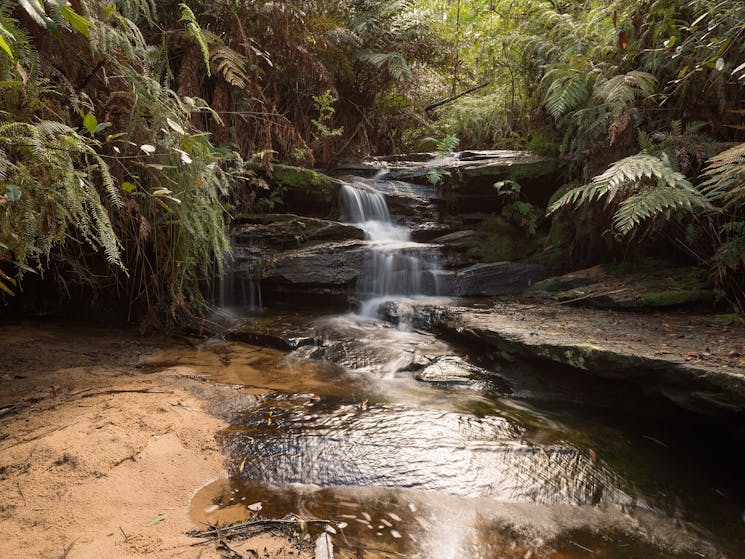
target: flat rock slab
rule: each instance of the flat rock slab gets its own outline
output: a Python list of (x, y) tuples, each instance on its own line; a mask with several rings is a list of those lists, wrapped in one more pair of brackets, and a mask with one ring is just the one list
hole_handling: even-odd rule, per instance
[(745, 415), (745, 327), (717, 325), (706, 315), (619, 313), (554, 305), (542, 306), (500, 302), (488, 307), (445, 307), (413, 303), (388, 303), (382, 310), (391, 321), (401, 320), (403, 316), (416, 327), (446, 336), (459, 338), (492, 351), (541, 363), (552, 363), (604, 378), (622, 379), (640, 384), (645, 392), (660, 395), (683, 408), (714, 415)]

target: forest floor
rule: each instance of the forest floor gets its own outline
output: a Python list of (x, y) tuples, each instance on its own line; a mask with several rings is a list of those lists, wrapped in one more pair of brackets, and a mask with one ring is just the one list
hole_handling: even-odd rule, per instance
[[(185, 367), (172, 367), (154, 371), (137, 366), (146, 356), (176, 342), (144, 339), (114, 328), (35, 321), (0, 324), (0, 519), (0, 555), (5, 559), (37, 558), (51, 559), (148, 557), (157, 559), (182, 558), (214, 559), (220, 556), (212, 544), (196, 546), (186, 532), (197, 525), (188, 517), (189, 505), (194, 493), (209, 481), (226, 476), (224, 458), (214, 437), (226, 424), (209, 412), (210, 400), (235, 394), (235, 388), (204, 381)], [(269, 557), (285, 556), (282, 550), (291, 543), (285, 538), (264, 533), (246, 544)]]

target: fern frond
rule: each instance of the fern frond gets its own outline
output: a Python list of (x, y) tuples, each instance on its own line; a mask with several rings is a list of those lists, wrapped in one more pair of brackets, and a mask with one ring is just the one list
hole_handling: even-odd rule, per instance
[(745, 142), (727, 150), (709, 159), (707, 167), (703, 174), (706, 180), (702, 183), (702, 191), (713, 201), (722, 201), (725, 209), (737, 207), (745, 203)]
[(211, 60), (217, 72), (221, 74), (227, 82), (236, 87), (242, 89), (246, 88), (250, 81), (248, 73), (246, 58), (238, 52), (227, 46), (221, 45), (213, 50), (211, 56)]
[(593, 178), (590, 184), (575, 188), (566, 193), (549, 207), (548, 214), (553, 213), (565, 206), (576, 207), (605, 199), (606, 208), (612, 203), (618, 203), (618, 208), (613, 217), (614, 230), (624, 237), (632, 232), (645, 220), (668, 213), (673, 210), (683, 209), (691, 212), (712, 207), (708, 201), (681, 173), (674, 170), (665, 157), (661, 158), (642, 153), (621, 160), (613, 164), (603, 173)]
[(607, 104), (610, 108), (612, 113), (616, 115), (632, 105), (639, 98), (645, 95), (651, 95), (657, 89), (657, 79), (651, 74), (641, 71), (634, 70), (627, 73), (615, 76), (601, 83), (594, 89), (593, 94), (597, 99)]
[(586, 102), (590, 95), (587, 74), (574, 72), (567, 74), (557, 68), (555, 71), (547, 73), (544, 79), (551, 82), (543, 99), (543, 103), (549, 113), (554, 119), (558, 119), (573, 110), (579, 107)]
[(210, 62), (210, 57), (209, 48), (204, 34), (193, 12), (186, 3), (180, 3), (179, 6), (181, 9), (181, 16), (180, 20), (186, 24), (186, 27), (199, 48), (209, 77), (211, 75)]
[(379, 69), (385, 69), (394, 80), (398, 81), (411, 79), (412, 75), (411, 70), (403, 57), (398, 53), (375, 52), (365, 51), (359, 54), (359, 59), (364, 62), (369, 64)]
[(690, 212), (707, 207), (706, 202), (692, 186), (688, 187), (679, 185), (676, 189), (666, 185), (659, 185), (645, 189), (621, 202), (617, 212), (613, 215), (613, 227), (621, 236), (625, 236), (633, 231), (646, 220), (676, 210), (686, 210)]

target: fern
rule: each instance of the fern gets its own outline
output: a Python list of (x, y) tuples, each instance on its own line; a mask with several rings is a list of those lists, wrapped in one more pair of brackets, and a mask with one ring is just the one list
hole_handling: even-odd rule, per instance
[(566, 74), (563, 69), (558, 68), (548, 72), (544, 78), (546, 82), (550, 83), (544, 96), (543, 102), (548, 112), (554, 119), (558, 119), (585, 103), (591, 94), (587, 74), (574, 72)]
[(211, 60), (216, 69), (228, 83), (238, 88), (243, 89), (247, 87), (251, 80), (248, 75), (247, 62), (244, 56), (227, 46), (221, 45), (213, 50), (211, 56)]
[(702, 190), (710, 200), (723, 203), (724, 209), (736, 209), (745, 203), (745, 142), (727, 150), (711, 158), (704, 173), (705, 180), (702, 186)]
[(181, 9), (181, 16), (180, 20), (186, 24), (186, 27), (195, 41), (202, 55), (203, 61), (205, 65), (208, 76), (211, 76), (210, 63), (210, 56), (208, 44), (200, 26), (192, 10), (184, 3), (180, 3), (179, 6)]
[[(115, 207), (121, 205), (121, 197), (114, 185), (108, 167), (95, 151), (95, 141), (87, 139), (65, 124), (52, 121), (43, 121), (35, 125), (24, 123), (0, 123), (0, 176), (17, 187), (19, 193), (18, 200), (4, 206), (2, 213), (10, 226), (9, 237), (0, 234), (0, 241), (11, 248), (19, 273), (30, 264), (41, 270), (42, 258), (47, 258), (54, 247), (62, 244), (67, 236), (76, 231), (89, 246), (95, 249), (101, 248), (109, 264), (122, 268), (121, 245), (110, 222), (109, 211), (104, 205), (98, 193), (95, 178), (96, 173), (103, 180), (109, 195), (108, 201)], [(13, 240), (12, 230), (24, 232), (20, 239)]]
[(603, 81), (597, 85), (593, 91), (595, 97), (608, 105), (613, 115), (617, 115), (630, 106), (639, 98), (645, 95), (651, 95), (657, 89), (657, 79), (652, 75), (645, 72), (635, 70), (624, 74), (618, 75)]
[(668, 160), (642, 153), (622, 159), (612, 165), (603, 173), (593, 178), (592, 183), (572, 189), (561, 197), (550, 206), (548, 211), (549, 215), (566, 206), (578, 207), (584, 204), (598, 203), (603, 200), (606, 207), (617, 206), (613, 216), (613, 228), (621, 236), (626, 236), (635, 231), (644, 221), (657, 217), (670, 217), (673, 210), (683, 210), (689, 212), (713, 208), (707, 199), (680, 173), (671, 168)]
[(378, 69), (385, 69), (392, 78), (397, 81), (412, 79), (412, 72), (405, 60), (399, 53), (374, 52), (364, 51), (359, 56), (360, 60), (373, 66)]

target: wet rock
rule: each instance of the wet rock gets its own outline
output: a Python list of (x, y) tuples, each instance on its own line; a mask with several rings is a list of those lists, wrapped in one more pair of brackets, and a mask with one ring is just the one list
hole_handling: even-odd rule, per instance
[(385, 169), (387, 179), (424, 184), (429, 184), (428, 173), (433, 170), (444, 171), (442, 193), (451, 211), (494, 211), (503, 204), (494, 188), (493, 183), (504, 180), (514, 180), (521, 185), (523, 195), (532, 203), (544, 206), (554, 192), (561, 184), (560, 165), (557, 160), (543, 157), (524, 151), (496, 150), (492, 151), (469, 151), (456, 153), (446, 157), (438, 157), (435, 153), (414, 154), (381, 158), (370, 158), (361, 162), (347, 163), (336, 171), (355, 174), (366, 173), (370, 177)]
[(440, 385), (482, 385), (484, 380), (490, 373), (465, 361), (461, 358), (456, 356), (445, 356), (440, 358), (416, 372), (415, 378), (420, 381)]
[(262, 286), (267, 294), (288, 294), (294, 296), (316, 295), (321, 296), (344, 296), (355, 285), (363, 263), (366, 242), (353, 240), (350, 241), (322, 243), (275, 255), (266, 263), (262, 276)]
[(454, 296), (500, 296), (520, 293), (529, 288), (532, 284), (545, 278), (548, 274), (548, 270), (543, 266), (536, 264), (517, 262), (506, 262), (499, 262), (478, 264), (459, 271), (455, 277)]
[(380, 308), (383, 317), (394, 322), (403, 315), (415, 327), (430, 331), (452, 339), (460, 339), (489, 351), (544, 364), (549, 363), (601, 378), (618, 379), (638, 384), (642, 392), (663, 397), (682, 408), (710, 415), (745, 414), (745, 366), (690, 357), (688, 341), (675, 333), (665, 336), (664, 332), (675, 317), (655, 317), (647, 315), (617, 314), (609, 317), (607, 311), (500, 303), (489, 309), (441, 306), (409, 302), (405, 304), (390, 302)]
[(435, 230), (440, 229), (440, 207), (444, 202), (437, 188), (430, 184), (422, 185), (380, 178), (368, 179), (347, 176), (341, 178), (355, 186), (372, 189), (383, 194), (390, 212), (396, 223), (409, 227), (413, 232)]
[(290, 214), (245, 214), (237, 217), (235, 224), (231, 229), (231, 236), (235, 245), (242, 246), (255, 246), (275, 250), (285, 250), (299, 247), (306, 244), (327, 241), (362, 240), (365, 236), (362, 230), (352, 225), (340, 222)]

